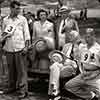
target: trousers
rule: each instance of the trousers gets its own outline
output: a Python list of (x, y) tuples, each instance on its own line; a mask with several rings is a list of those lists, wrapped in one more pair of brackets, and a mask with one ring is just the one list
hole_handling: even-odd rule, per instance
[[(72, 79), (67, 82), (66, 81), (65, 88), (68, 92), (69, 91), (79, 97), (83, 98), (84, 99), (91, 100), (93, 98), (92, 95), (94, 92), (96, 94), (99, 99), (100, 97), (100, 74), (96, 77), (93, 79), (85, 79), (83, 78), (84, 74), (82, 73), (76, 76), (76, 77)], [(91, 75), (92, 75), (95, 73), (93, 72)]]
[(27, 92), (28, 88), (27, 81), (27, 69), (25, 65), (25, 59), (26, 61), (25, 56), (23, 56), (21, 52), (13, 53), (7, 52), (6, 55), (8, 67), (8, 89), (15, 89), (21, 86), (22, 86), (24, 87), (20, 89), (20, 91)]

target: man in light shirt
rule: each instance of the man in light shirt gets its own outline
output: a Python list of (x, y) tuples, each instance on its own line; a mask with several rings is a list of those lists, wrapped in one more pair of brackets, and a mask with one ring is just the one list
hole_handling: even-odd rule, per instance
[(88, 28), (86, 31), (86, 36), (85, 38), (86, 42), (86, 46), (82, 49), (81, 50), (80, 60), (79, 60), (81, 63), (80, 70), (81, 68), (80, 72), (82, 72), (77, 76), (65, 84), (65, 88), (68, 92), (69, 91), (75, 95), (82, 99), (89, 100), (93, 99), (95, 96), (100, 99), (100, 43), (99, 45), (96, 41), (94, 30), (92, 28)]
[(57, 31), (58, 33), (58, 41), (59, 49), (60, 49), (64, 46), (65, 42), (65, 35), (66, 34), (62, 33), (62, 31), (66, 24), (66, 21), (65, 21), (68, 16), (68, 15), (70, 11), (70, 9), (66, 6), (62, 6), (59, 10), (59, 12), (61, 16), (59, 26)]
[(25, 97), (26, 95), (27, 89), (28, 91), (27, 84), (27, 73), (25, 63), (25, 56), (22, 55), (22, 52), (25, 51), (26, 51), (27, 47), (28, 46), (30, 41), (30, 37), (29, 30), (26, 18), (23, 16), (19, 15), (20, 11), (20, 3), (17, 1), (12, 1), (10, 4), (10, 6), (11, 14), (4, 18), (3, 23), (3, 31), (2, 35), (1, 35), (4, 40), (5, 40), (5, 44), (3, 48), (3, 49), (6, 53), (7, 61), (8, 65), (9, 79), (8, 85), (8, 89), (5, 90), (4, 93), (10, 93), (16, 91), (16, 89), (19, 89), (20, 93), (19, 97)]

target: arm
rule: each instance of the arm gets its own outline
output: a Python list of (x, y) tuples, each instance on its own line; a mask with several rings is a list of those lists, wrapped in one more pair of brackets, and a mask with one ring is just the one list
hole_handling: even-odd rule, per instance
[(62, 51), (66, 56), (70, 58), (71, 48), (72, 50), (72, 44), (70, 43), (66, 43), (68, 44), (65, 44), (62, 50)]
[(30, 43), (30, 36), (28, 24), (26, 18), (24, 21), (24, 37), (25, 43), (25, 47), (28, 47)]
[(75, 27), (77, 31), (78, 33), (79, 31), (79, 29), (77, 21), (75, 21)]
[(52, 23), (49, 29), (48, 28), (49, 37), (50, 37), (54, 38), (54, 25)]
[(55, 40), (54, 33), (54, 25), (52, 23), (48, 30), (48, 37), (44, 37), (44, 38), (47, 42), (49, 49), (54, 49), (55, 47), (55, 43), (54, 38)]
[(32, 38), (33, 42), (36, 37), (36, 30), (35, 26), (36, 24), (34, 22), (33, 27), (33, 33)]
[(4, 31), (6, 27), (6, 24), (5, 19), (6, 18), (2, 19), (1, 31), (0, 36), (0, 42), (2, 42), (7, 38), (5, 38), (8, 34), (5, 32)]

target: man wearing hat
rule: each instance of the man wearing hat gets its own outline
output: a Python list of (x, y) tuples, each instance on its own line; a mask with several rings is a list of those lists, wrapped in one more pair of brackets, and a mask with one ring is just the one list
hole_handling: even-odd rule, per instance
[[(63, 44), (65, 43), (65, 40), (64, 43), (62, 42), (58, 42), (61, 41), (63, 38), (64, 40), (64, 34), (61, 33), (62, 29), (63, 26), (65, 26), (65, 21), (64, 21), (68, 16), (68, 14), (71, 10), (66, 6), (62, 5), (59, 9), (57, 9), (58, 14), (57, 15), (55, 14), (56, 15), (52, 17), (54, 18), (50, 17), (49, 20), (51, 20), (54, 24), (54, 29), (56, 36), (55, 34), (56, 38), (55, 36), (56, 43), (55, 41), (56, 46), (55, 44), (56, 48), (57, 49), (61, 48), (59, 47), (59, 43), (62, 45)], [(60, 35), (61, 34), (61, 37)]]
[(68, 16), (68, 14), (69, 14), (71, 10), (66, 6), (62, 6), (59, 10), (59, 12), (61, 16), (61, 20), (59, 24), (58, 35), (58, 41), (59, 49), (63, 47), (65, 43), (65, 34), (64, 33), (66, 32), (63, 31), (65, 26), (66, 26), (67, 22), (66, 20)]
[(57, 96), (58, 95), (60, 91), (59, 88), (59, 84), (60, 86), (59, 81), (60, 77), (64, 78), (65, 77), (71, 77), (76, 75), (77, 67), (78, 69), (76, 61), (79, 59), (78, 56), (79, 52), (78, 45), (80, 45), (79, 41), (77, 44), (77, 42), (79, 39), (79, 33), (77, 31), (73, 31), (68, 35), (69, 39), (69, 43), (65, 44), (62, 51), (57, 51), (57, 50), (52, 52), (49, 54), (49, 58), (54, 62), (50, 67), (50, 76), (49, 89), (48, 94), (51, 95)]
[(77, 96), (79, 98), (83, 99), (90, 100), (95, 97), (100, 98), (100, 44), (99, 44), (96, 42), (95, 33), (93, 28), (90, 28), (86, 29), (86, 37), (85, 35), (86, 46), (81, 52), (80, 58), (81, 66), (80, 65), (81, 72), (80, 74), (71, 80), (69, 81), (65, 84), (65, 88), (66, 90), (71, 92)]

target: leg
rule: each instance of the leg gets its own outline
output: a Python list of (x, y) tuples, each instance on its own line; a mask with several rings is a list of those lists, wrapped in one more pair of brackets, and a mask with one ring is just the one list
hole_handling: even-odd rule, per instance
[(91, 91), (93, 91), (96, 95), (95, 96), (100, 99), (100, 80), (99, 76), (100, 78), (100, 74), (97, 79), (96, 77), (94, 80), (91, 80), (87, 81), (87, 83), (90, 87)]
[[(27, 85), (27, 69), (25, 65), (25, 56), (22, 55), (21, 53), (16, 53), (15, 56), (16, 57), (16, 69), (17, 69), (17, 73), (18, 75), (17, 75), (17, 87), (19, 87), (20, 88), (20, 92), (24, 93), (28, 91), (28, 85)], [(21, 87), (21, 88), (20, 87)]]
[[(56, 89), (56, 94), (54, 95), (57, 95), (59, 91), (59, 85), (60, 71), (60, 67), (64, 66), (63, 65), (58, 63), (53, 63), (55, 64), (51, 65), (50, 70), (50, 76), (49, 89), (48, 94), (50, 95), (52, 92), (52, 88)], [(53, 85), (55, 86), (52, 86)]]
[(92, 98), (92, 95), (90, 90), (87, 84), (85, 84), (85, 81), (81, 78), (81, 74), (77, 76), (76, 77), (69, 81), (65, 84), (65, 89), (79, 97), (86, 99), (88, 99), (88, 100)]
[(11, 89), (11, 91), (16, 89), (16, 82), (17, 78), (15, 65), (14, 60), (15, 60), (14, 55), (15, 54), (9, 53), (6, 54), (7, 59), (8, 69), (8, 93)]

